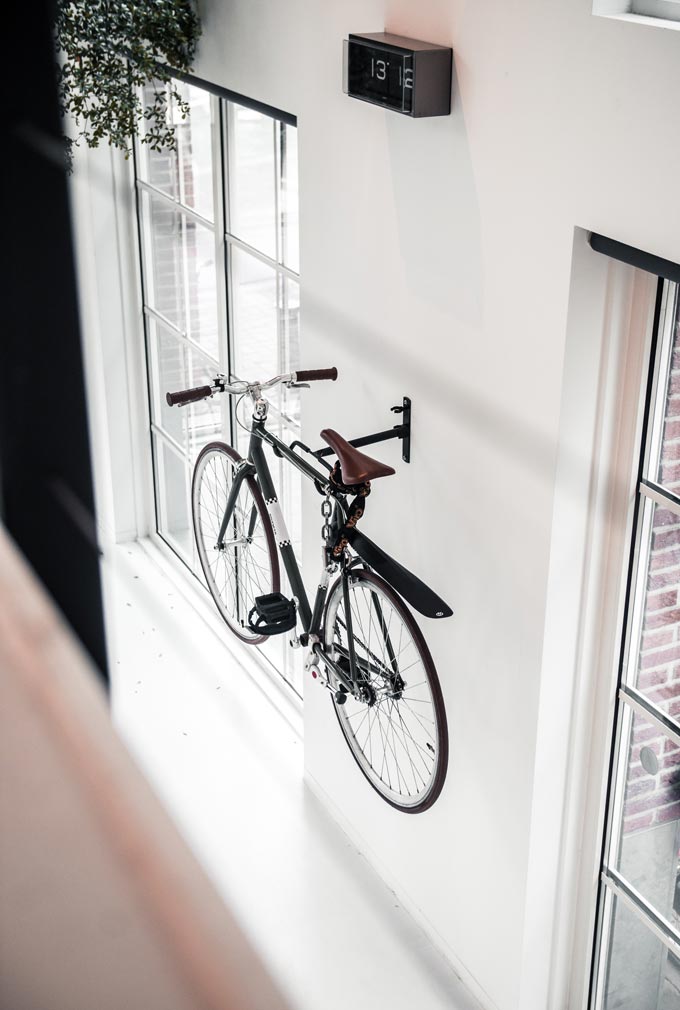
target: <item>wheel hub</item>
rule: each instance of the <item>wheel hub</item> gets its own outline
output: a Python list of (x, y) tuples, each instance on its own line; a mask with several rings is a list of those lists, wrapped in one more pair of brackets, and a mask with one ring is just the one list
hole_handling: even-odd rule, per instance
[(371, 684), (366, 683), (359, 685), (356, 696), (358, 701), (364, 703), (369, 707), (375, 705), (377, 698), (376, 693)]

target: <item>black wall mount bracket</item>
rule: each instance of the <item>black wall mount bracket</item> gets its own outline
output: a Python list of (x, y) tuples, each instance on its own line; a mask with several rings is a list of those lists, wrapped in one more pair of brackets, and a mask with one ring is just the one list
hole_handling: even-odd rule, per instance
[[(404, 462), (410, 463), (411, 433), (411, 398), (404, 396), (401, 405), (396, 405), (390, 408), (393, 413), (402, 414), (402, 423), (380, 432), (370, 435), (348, 440), (351, 445), (358, 448), (364, 446), (397, 438), (402, 440), (402, 458)], [(334, 450), (330, 447), (325, 447), (312, 453), (318, 458), (333, 454)]]

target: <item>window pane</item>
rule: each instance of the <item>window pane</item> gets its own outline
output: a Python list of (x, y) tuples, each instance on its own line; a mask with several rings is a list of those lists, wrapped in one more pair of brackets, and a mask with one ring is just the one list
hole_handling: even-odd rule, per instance
[(277, 257), (276, 238), (276, 199), (275, 120), (230, 102), (228, 106), (229, 124), (229, 231), (237, 237), (272, 258)]
[(231, 251), (231, 267), (234, 357), (234, 372), (240, 378), (248, 381), (268, 379), (280, 373), (277, 315), (277, 277), (274, 270), (252, 256), (232, 246)]
[[(138, 147), (138, 173), (140, 178), (156, 188), (166, 193), (174, 199), (178, 199), (179, 189), (178, 151), (165, 148), (161, 150), (153, 150), (148, 143), (139, 142)], [(168, 120), (173, 121), (173, 111), (168, 102), (167, 91), (162, 82), (158, 81), (145, 85), (140, 94), (145, 108), (161, 103)], [(141, 138), (147, 134), (148, 121), (143, 119), (140, 126)]]
[(182, 215), (167, 203), (143, 192), (142, 197), (142, 222), (145, 258), (145, 287), (146, 303), (154, 309), (180, 330), (185, 331), (184, 270)]
[(157, 496), (157, 515), (159, 532), (185, 559), (190, 565), (193, 557), (193, 538), (189, 508), (189, 469), (184, 459), (157, 436), (154, 436), (156, 468)]
[(625, 791), (621, 812), (621, 827), (617, 870), (667, 919), (680, 925), (677, 913), (678, 859), (680, 839), (680, 747), (648, 719), (629, 711), (626, 732), (627, 757), (625, 769)]
[(202, 448), (207, 442), (224, 436), (224, 398), (218, 395), (183, 407), (169, 406), (165, 398), (167, 392), (209, 384), (214, 379), (217, 369), (213, 361), (178, 338), (170, 331), (150, 320), (149, 327), (153, 358), (152, 366), (154, 394), (152, 400), (154, 421), (176, 441), (192, 464)]
[[(299, 284), (282, 276), (280, 286), (280, 303), (282, 371), (287, 372), (298, 370), (301, 366), (300, 357), (300, 317)], [(283, 412), (299, 429), (300, 419), (300, 394), (299, 390), (281, 388), (281, 401), (280, 408)]]
[[(224, 438), (225, 432), (226, 409), (228, 405), (226, 396), (219, 394), (210, 398), (191, 405), (183, 410), (188, 410), (189, 446), (189, 458), (192, 465), (203, 447), (209, 442), (218, 439)], [(209, 384), (214, 380), (217, 369), (212, 360), (192, 348), (188, 353), (190, 378), (188, 385), (194, 387)]]
[(186, 326), (187, 334), (217, 361), (219, 354), (218, 341), (217, 291), (215, 259), (214, 233), (195, 221), (185, 217), (184, 226), (187, 317)]
[(283, 259), (284, 264), (294, 271), (299, 273), (299, 226), (298, 203), (298, 168), (297, 129), (286, 124), (280, 124), (281, 146), (281, 195), (280, 199)]
[(662, 437), (658, 466), (651, 469), (656, 470), (658, 482), (676, 492), (680, 491), (680, 299), (676, 304), (669, 344), (666, 353), (667, 381), (665, 387), (665, 401), (663, 415), (663, 427), (659, 433)]
[(151, 369), (153, 393), (152, 398), (152, 414), (155, 424), (161, 427), (185, 450), (186, 444), (187, 416), (185, 408), (170, 407), (166, 402), (166, 392), (188, 388), (187, 354), (183, 342), (170, 331), (156, 323), (153, 319), (148, 319), (148, 326), (151, 354)]
[(143, 229), (146, 266), (145, 274), (147, 303), (167, 320), (202, 346), (205, 351), (217, 360), (218, 352), (217, 289), (215, 263), (214, 236), (212, 230), (191, 219), (159, 198), (142, 193)]
[[(168, 123), (174, 124), (176, 144), (174, 151), (166, 148), (156, 151), (142, 141), (138, 146), (139, 178), (198, 212), (209, 220), (213, 220), (212, 123), (212, 101), (208, 92), (180, 82), (175, 85), (189, 107), (189, 115), (183, 119), (176, 102), (167, 99), (167, 91), (161, 82), (155, 82), (142, 88), (142, 98), (146, 107), (154, 104), (154, 95), (162, 95)], [(145, 137), (149, 121), (143, 120), (141, 127), (141, 137)]]
[(644, 575), (644, 595), (641, 606), (642, 613), (639, 655), (631, 655), (631, 680), (635, 687), (660, 709), (680, 723), (680, 606), (678, 600), (678, 592), (680, 585), (680, 516), (646, 499), (644, 506), (640, 555), (644, 566), (645, 553), (647, 557), (646, 571), (641, 565), (641, 571)]
[(680, 1004), (680, 963), (654, 934), (650, 932), (623, 900), (614, 897), (613, 902), (612, 943), (608, 960), (603, 1010), (676, 1010)]
[(212, 113), (213, 107), (210, 94), (203, 90), (184, 84), (179, 87), (190, 108), (189, 116), (183, 121), (175, 112), (176, 133), (178, 140), (180, 173), (179, 182), (179, 198), (181, 202), (212, 222), (214, 215), (213, 198), (212, 145)]

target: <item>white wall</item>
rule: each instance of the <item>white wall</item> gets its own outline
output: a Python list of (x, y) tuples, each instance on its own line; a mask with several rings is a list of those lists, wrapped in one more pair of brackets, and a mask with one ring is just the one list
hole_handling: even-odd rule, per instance
[(70, 190), (75, 240), (81, 320), (99, 540), (102, 548), (147, 534), (152, 527), (152, 487), (144, 349), (132, 164), (107, 146), (92, 150), (81, 146), (76, 152)]
[[(566, 397), (565, 425), (580, 394), (593, 425), (601, 381), (583, 383), (579, 368), (563, 369), (575, 228), (592, 229), (668, 258), (680, 261), (680, 116), (680, 34), (591, 16), (591, 0), (420, 0), (285, 0), (202, 0), (203, 33), (196, 74), (299, 116), (303, 361), (306, 367), (338, 365), (341, 380), (306, 394), (303, 437), (312, 443), (319, 428), (332, 425), (348, 437), (388, 424), (388, 408), (407, 393), (413, 401), (412, 463), (374, 488), (363, 528), (446, 597), (456, 611), (452, 620), (424, 627), (443, 683), (451, 736), (449, 779), (439, 802), (426, 815), (405, 818), (380, 802), (364, 784), (337, 729), (327, 696), (310, 687), (305, 702), (307, 771), (353, 833), (357, 834), (487, 1007), (546, 1010), (560, 868), (560, 832), (570, 735), (569, 712), (547, 704), (550, 684), (563, 673), (544, 636), (552, 540), (554, 515), (581, 528), (588, 497), (587, 480), (571, 512), (555, 501), (561, 398)], [(349, 99), (341, 90), (342, 39), (350, 32), (382, 29), (454, 46), (454, 103), (451, 117), (416, 122)], [(543, 741), (553, 719), (557, 730), (554, 791), (546, 787)], [(585, 424), (579, 443), (588, 463), (594, 436)], [(396, 443), (375, 453), (391, 463), (401, 459)], [(307, 499), (309, 526), (316, 530), (318, 499)], [(319, 548), (312, 535), (305, 548), (313, 568)], [(578, 634), (578, 614), (565, 634)], [(565, 989), (551, 1006), (566, 1006)], [(571, 699), (569, 684), (554, 696)], [(593, 340), (605, 340), (595, 324)]]

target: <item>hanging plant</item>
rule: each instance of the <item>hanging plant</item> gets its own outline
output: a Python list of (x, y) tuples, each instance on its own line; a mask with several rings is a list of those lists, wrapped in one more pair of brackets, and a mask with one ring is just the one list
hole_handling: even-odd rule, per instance
[(168, 103), (174, 104), (174, 115), (184, 119), (190, 110), (171, 74), (175, 71), (188, 73), (191, 69), (200, 30), (200, 24), (193, 0), (57, 0), (55, 30), (58, 60), (58, 92), (62, 116), (70, 113), (76, 128), (75, 135), (64, 138), (70, 167), (74, 149), (82, 138), (90, 147), (97, 147), (103, 141), (124, 151), (126, 158), (131, 155), (133, 138), (137, 135), (154, 150), (176, 147), (175, 128), (168, 114)]

